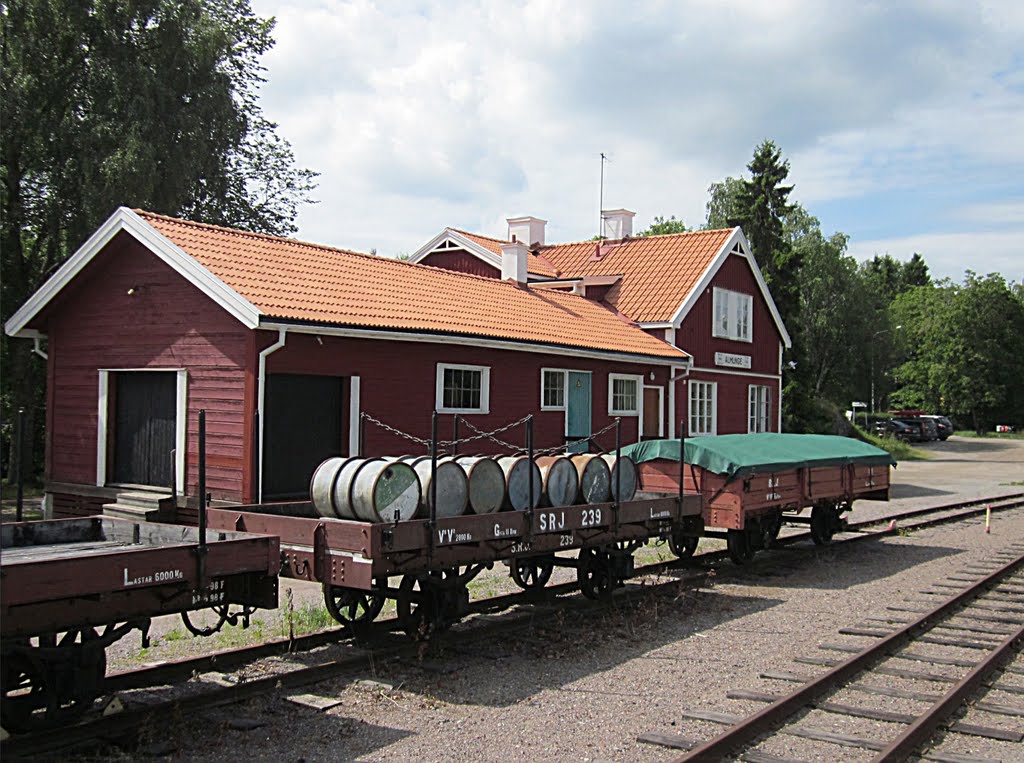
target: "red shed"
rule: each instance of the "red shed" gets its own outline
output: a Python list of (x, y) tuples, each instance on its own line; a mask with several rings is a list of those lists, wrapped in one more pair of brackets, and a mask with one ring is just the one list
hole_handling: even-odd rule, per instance
[[(198, 411), (207, 410), (208, 489), (219, 502), (247, 502), (306, 495), (311, 471), (327, 456), (357, 451), (362, 413), (420, 439), (429, 436), (432, 410), (443, 413), (446, 438), (455, 413), (485, 431), (535, 412), (535, 442), (539, 449), (596, 433), (621, 416), (624, 442), (636, 440), (644, 415), (646, 386), (668, 386), (671, 375), (690, 363), (686, 353), (644, 331), (608, 307), (578, 295), (526, 284), (524, 246), (505, 255), (510, 280), (474, 276), (291, 240), (196, 223), (123, 208), (117, 211), (5, 325), (10, 335), (46, 340), (48, 383), (46, 489), (54, 516), (96, 513), (135, 489), (173, 491), (196, 502)], [(363, 454), (425, 453), (424, 446), (377, 425), (366, 426)], [(484, 440), (474, 450), (493, 453), (498, 447)]]
[(792, 343), (741, 229), (737, 228), (635, 238), (631, 236), (633, 212), (621, 209), (605, 211), (606, 240), (559, 244), (545, 244), (546, 221), (533, 217), (508, 218), (508, 241), (447, 228), (413, 254), (413, 261), (442, 268), (501, 278), (501, 254), (511, 241), (530, 242), (526, 268), (534, 287), (571, 291), (607, 305), (651, 334), (687, 351), (693, 364), (672, 369), (672, 385), (644, 384), (645, 414), (642, 431), (645, 438), (676, 437), (677, 422), (687, 421), (687, 435), (727, 434), (780, 430), (782, 350)]

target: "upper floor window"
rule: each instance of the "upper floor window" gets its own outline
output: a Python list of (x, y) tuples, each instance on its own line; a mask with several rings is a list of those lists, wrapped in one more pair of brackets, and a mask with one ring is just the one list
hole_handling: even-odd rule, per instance
[(713, 311), (714, 315), (713, 336), (723, 338), (748, 342), (752, 342), (752, 319), (753, 297), (749, 295), (716, 287), (713, 291)]
[(639, 390), (641, 382), (641, 377), (621, 374), (609, 374), (609, 415), (639, 415)]
[(751, 385), (748, 388), (748, 432), (765, 432), (770, 431), (771, 390), (769, 386)]
[(489, 367), (481, 366), (446, 364), (438, 363), (437, 367), (435, 404), (437, 412), (450, 413), (489, 413)]

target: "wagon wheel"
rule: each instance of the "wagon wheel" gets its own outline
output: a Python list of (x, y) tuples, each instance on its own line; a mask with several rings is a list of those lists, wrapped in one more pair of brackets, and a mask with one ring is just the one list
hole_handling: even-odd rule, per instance
[(366, 625), (374, 621), (383, 608), (387, 598), (381, 594), (338, 586), (324, 582), (323, 587), (325, 605), (328, 611), (335, 620), (341, 624), (353, 628)]
[(753, 559), (756, 552), (754, 547), (748, 530), (738, 530), (730, 529), (727, 533), (727, 545), (729, 556), (735, 564), (742, 566), (749, 564)]
[(405, 574), (399, 586), (399, 594), (396, 600), (397, 616), (402, 629), (414, 640), (426, 640), (437, 625), (438, 605), (436, 594), (426, 581), (426, 577), (415, 574)]
[(0, 709), (0, 724), (6, 730), (16, 733), (29, 731), (34, 727), (42, 725), (42, 717), (32, 717), (35, 710), (48, 707), (48, 685), (45, 668), (40, 661), (28, 653), (22, 652), (14, 652), (4, 656), (0, 679), (3, 694)]
[(182, 611), (181, 616), (184, 625), (189, 632), (196, 636), (204, 637), (208, 637), (220, 631), (228, 619), (229, 613), (229, 605), (217, 605), (209, 608), (217, 615), (217, 622), (211, 626), (198, 626), (193, 624), (190, 619), (188, 611)]
[(672, 552), (680, 559), (687, 559), (693, 556), (699, 544), (700, 538), (695, 536), (687, 535), (678, 532), (674, 532), (669, 538), (669, 546)]
[(596, 600), (610, 596), (613, 586), (613, 582), (608, 558), (606, 553), (586, 548), (580, 551), (577, 569), (577, 580), (581, 591), (586, 598)]
[(518, 586), (525, 590), (531, 590), (543, 588), (551, 578), (554, 566), (554, 559), (550, 556), (541, 556), (539, 557), (519, 558), (513, 559), (511, 566), (511, 577)]
[(783, 522), (781, 514), (770, 514), (761, 518), (761, 534), (762, 548), (769, 549), (775, 546), (782, 527)]
[(812, 508), (810, 526), (812, 540), (817, 545), (829, 545), (839, 524), (838, 512), (833, 506), (825, 505), (817, 505)]

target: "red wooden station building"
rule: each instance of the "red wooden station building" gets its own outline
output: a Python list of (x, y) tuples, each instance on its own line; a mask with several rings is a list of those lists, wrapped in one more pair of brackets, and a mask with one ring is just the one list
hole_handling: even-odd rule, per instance
[[(692, 235), (709, 253), (689, 281), (673, 313), (664, 299), (643, 312), (635, 311), (649, 287), (627, 288), (627, 276), (577, 275), (597, 255), (612, 272), (626, 271), (618, 256), (639, 245), (638, 255), (669, 258), (689, 250), (689, 237), (668, 249), (660, 239), (605, 242), (596, 254), (592, 244), (565, 247), (581, 263), (535, 281), (533, 273), (547, 249), (531, 252), (521, 243), (474, 244), (505, 278), (468, 274), (121, 208), (16, 312), (4, 327), (9, 335), (32, 339), (47, 365), (46, 492), (51, 516), (95, 514), (127, 492), (153, 489), (177, 493), (179, 506), (196, 505), (198, 411), (207, 410), (207, 487), (215, 501), (244, 503), (307, 495), (311, 472), (326, 456), (357, 452), (361, 413), (419, 437), (429, 436), (432, 411), (459, 415), (484, 431), (534, 412), (538, 449), (597, 432), (621, 416), (624, 442), (673, 432), (681, 377), (715, 378), (722, 387), (736, 384), (731, 366), (715, 371), (714, 354), (746, 348), (755, 378), (777, 391), (778, 345), (787, 339), (739, 230)], [(744, 313), (727, 301), (728, 331), (750, 334), (724, 343), (711, 337), (712, 297), (727, 285), (755, 297)], [(363, 445), (364, 455), (423, 453), (423, 449), (380, 426), (367, 425)], [(720, 398), (715, 419), (720, 430), (728, 420)], [(455, 243), (474, 239), (446, 230)], [(615, 443), (607, 434), (599, 444), (608, 449)], [(477, 452), (495, 451), (482, 442)]]

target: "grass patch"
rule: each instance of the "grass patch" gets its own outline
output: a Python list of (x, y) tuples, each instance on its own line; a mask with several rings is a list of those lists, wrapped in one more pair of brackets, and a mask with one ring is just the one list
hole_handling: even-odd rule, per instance
[(978, 439), (997, 439), (1024, 440), (1024, 432), (986, 432), (980, 435), (976, 432), (972, 430), (959, 430), (954, 432), (955, 435), (960, 437)]
[(858, 427), (861, 439), (889, 453), (898, 461), (926, 460), (932, 457), (929, 453), (901, 440), (891, 437), (880, 437), (864, 431)]

